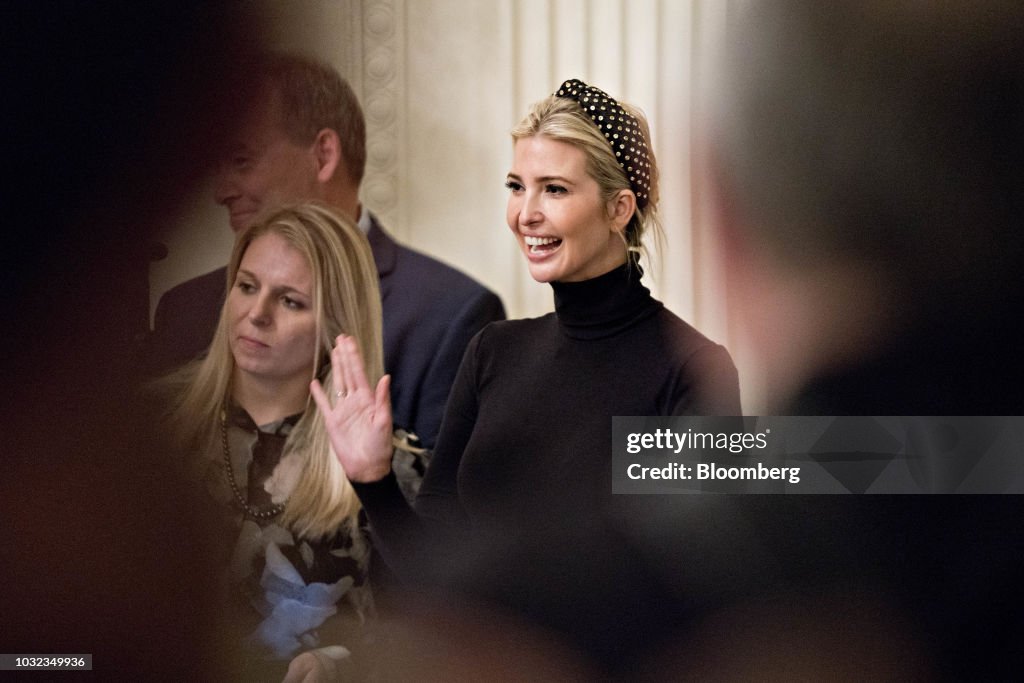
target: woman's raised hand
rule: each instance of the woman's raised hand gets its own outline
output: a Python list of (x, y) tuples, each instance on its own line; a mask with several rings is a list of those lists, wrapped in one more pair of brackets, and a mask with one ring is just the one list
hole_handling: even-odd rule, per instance
[(393, 449), (392, 440), (393, 430), (389, 391), (390, 375), (383, 376), (373, 391), (369, 386), (360, 352), (354, 338), (340, 334), (331, 355), (333, 373), (333, 405), (319, 381), (313, 380), (310, 385), (310, 391), (321, 412), (332, 447), (349, 480), (355, 482), (370, 482), (382, 479), (390, 472)]

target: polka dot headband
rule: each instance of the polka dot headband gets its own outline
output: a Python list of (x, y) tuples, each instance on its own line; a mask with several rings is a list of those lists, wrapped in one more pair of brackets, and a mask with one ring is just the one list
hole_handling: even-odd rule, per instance
[(625, 173), (636, 196), (638, 208), (643, 209), (649, 201), (650, 187), (650, 168), (648, 147), (637, 120), (629, 114), (611, 97), (601, 90), (576, 79), (569, 79), (556, 91), (555, 96), (571, 99), (577, 102), (607, 140)]

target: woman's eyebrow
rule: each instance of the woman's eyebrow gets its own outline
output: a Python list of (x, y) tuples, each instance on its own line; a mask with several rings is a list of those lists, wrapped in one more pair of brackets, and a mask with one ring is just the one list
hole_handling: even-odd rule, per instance
[[(563, 184), (574, 185), (575, 183), (567, 178), (556, 175), (549, 175), (547, 176), (542, 176), (535, 179), (535, 182), (542, 183), (558, 182)], [(521, 177), (517, 174), (511, 172), (507, 174), (507, 178), (522, 183), (523, 181)]]
[[(307, 298), (312, 299), (312, 295), (289, 285), (281, 285), (271, 288), (271, 291), (277, 294), (294, 293)], [(243, 275), (258, 282), (261, 280), (253, 273), (245, 269), (239, 269), (237, 275)]]

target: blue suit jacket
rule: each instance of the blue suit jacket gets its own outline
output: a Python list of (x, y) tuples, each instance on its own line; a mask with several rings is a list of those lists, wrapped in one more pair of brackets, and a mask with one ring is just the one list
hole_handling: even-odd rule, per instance
[[(439, 429), (449, 391), (469, 340), (490, 321), (505, 319), (504, 307), (497, 295), (463, 273), (430, 257), (396, 243), (371, 215), (372, 223), (368, 236), (379, 275), (383, 312), (384, 356), (386, 369), (392, 376), (391, 394), (395, 424), (415, 433), (427, 448), (432, 448)], [(162, 296), (155, 312), (154, 325), (145, 354), (145, 365), (150, 374), (167, 371), (202, 354), (212, 340), (226, 291), (226, 268), (221, 268), (175, 286)]]

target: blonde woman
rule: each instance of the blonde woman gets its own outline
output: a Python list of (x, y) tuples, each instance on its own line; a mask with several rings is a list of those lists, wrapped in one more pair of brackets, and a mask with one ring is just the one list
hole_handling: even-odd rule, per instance
[[(535, 106), (513, 132), (513, 163), (505, 181), (509, 191), (507, 223), (534, 279), (553, 287), (555, 312), (539, 318), (492, 323), (474, 337), (467, 350), (450, 396), (436, 447), (413, 511), (405, 504), (390, 465), (390, 413), (385, 387), (363, 373), (358, 340), (343, 338), (332, 353), (337, 373), (323, 386), (344, 397), (332, 404), (327, 389), (311, 385), (337, 454), (368, 512), (376, 544), (389, 563), (409, 581), (471, 582), (489, 598), (580, 638), (582, 647), (614, 661), (627, 639), (620, 626), (665, 603), (640, 576), (623, 544), (615, 544), (615, 503), (611, 495), (612, 417), (618, 415), (740, 415), (737, 373), (728, 352), (665, 308), (641, 282), (642, 241), (646, 233), (657, 235), (658, 172), (644, 115), (583, 82), (571, 80)], [(611, 618), (590, 618), (580, 604), (608, 612), (610, 602), (587, 602), (614, 593), (625, 606)], [(594, 563), (581, 569), (580, 557)], [(639, 628), (627, 638), (643, 638)]]
[(360, 503), (330, 447), (318, 407), (310, 398), (308, 386), (314, 377), (331, 382), (330, 348), (342, 332), (357, 341), (366, 375), (379, 381), (383, 375), (381, 313), (376, 271), (367, 239), (353, 223), (328, 206), (311, 203), (278, 209), (239, 236), (228, 267), (229, 288), (208, 356), (182, 369), (162, 383), (171, 395), (171, 422), (179, 450), (188, 455), (189, 471), (217, 523), (206, 541), (225, 569), (231, 626), (242, 630), (256, 657), (282, 661), (325, 643), (333, 646), (316, 652), (321, 659), (345, 654), (336, 644), (350, 644), (372, 603), (367, 582), (368, 543), (359, 524)]
[[(540, 318), (492, 323), (470, 342), (449, 401), (441, 434), (416, 505), (420, 515), (460, 525), (466, 520), (520, 529), (528, 518), (580, 502), (565, 492), (610, 493), (611, 418), (616, 415), (741, 415), (737, 374), (728, 352), (665, 308), (641, 282), (642, 241), (648, 233), (658, 237), (658, 173), (645, 118), (636, 108), (618, 102), (600, 90), (574, 79), (537, 104), (513, 131), (513, 162), (505, 184), (510, 189), (506, 219), (534, 280), (552, 286), (556, 311)], [(351, 481), (376, 485), (357, 489), (372, 519), (402, 516), (402, 503), (385, 481), (390, 472), (387, 389), (361, 373), (360, 348), (357, 339), (343, 339), (332, 353), (338, 372), (327, 386), (347, 397), (329, 406), (326, 391), (312, 386), (336, 450)]]

